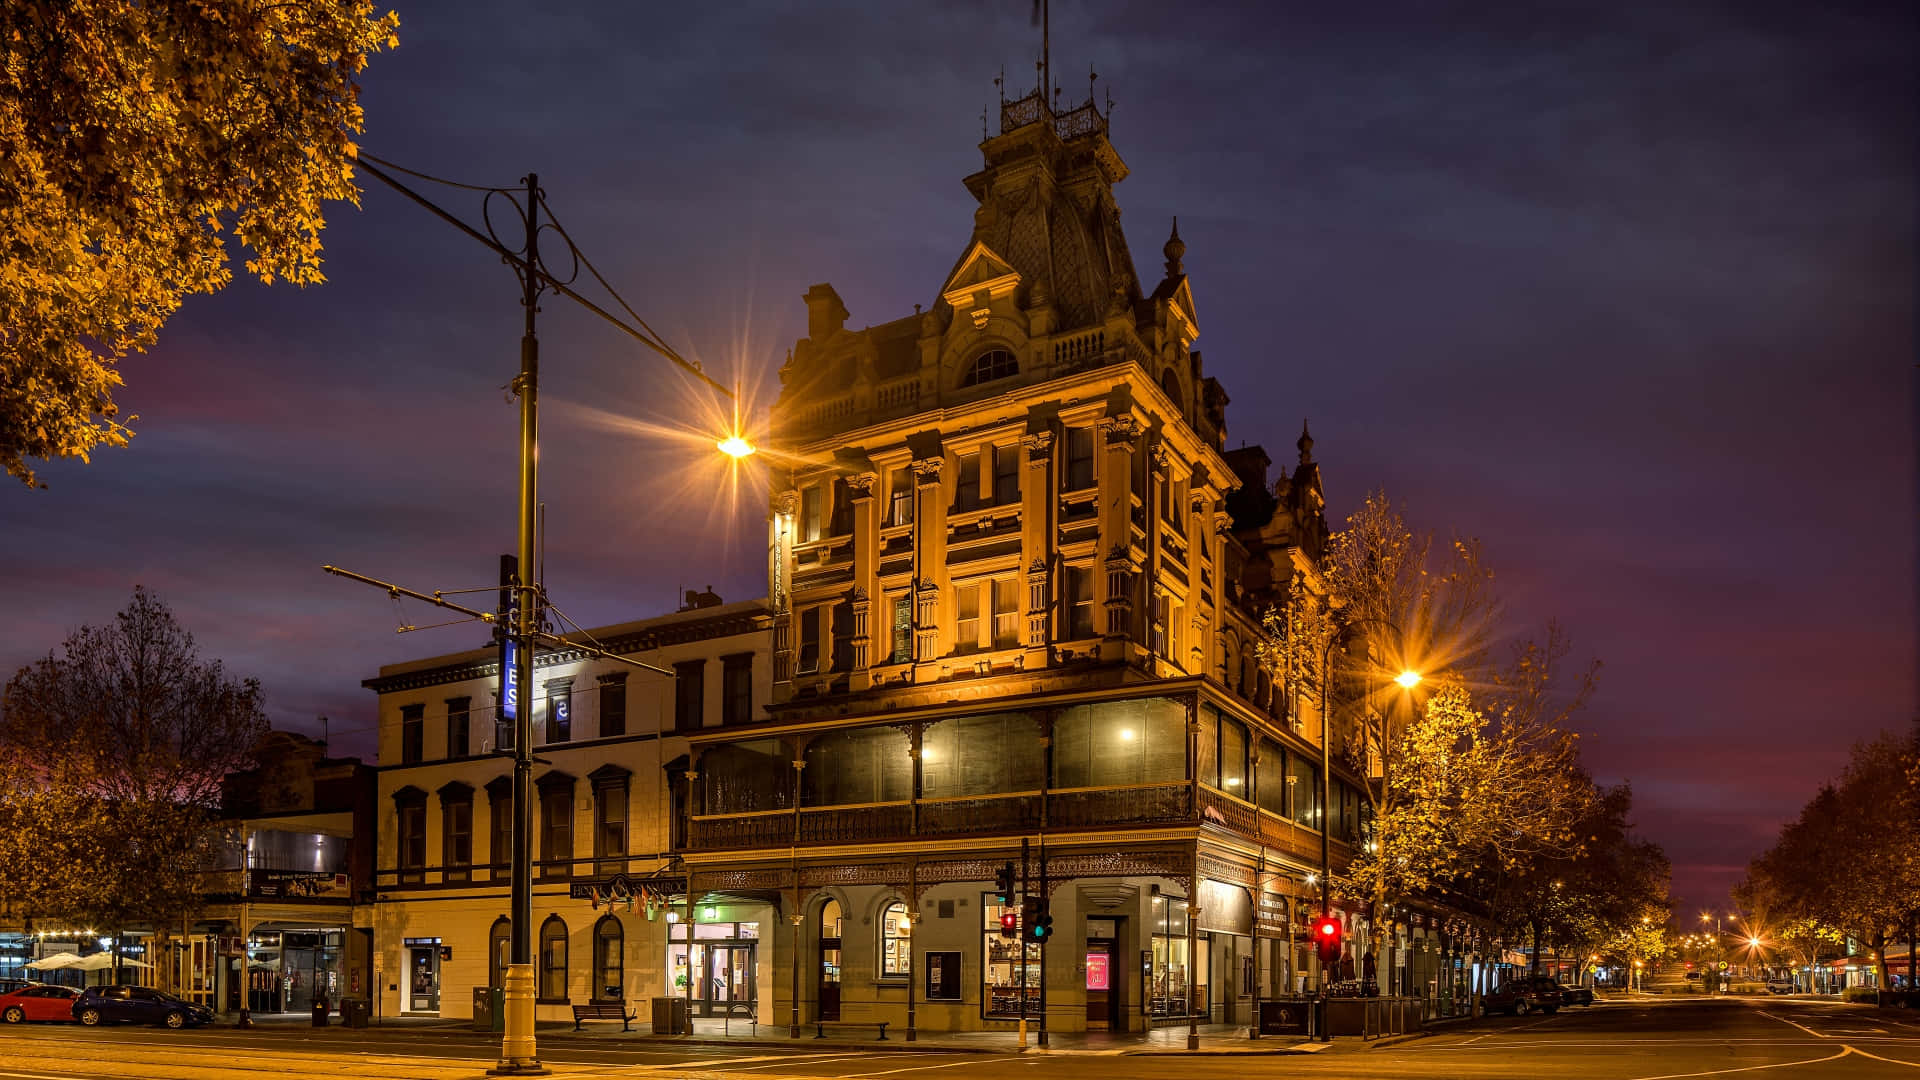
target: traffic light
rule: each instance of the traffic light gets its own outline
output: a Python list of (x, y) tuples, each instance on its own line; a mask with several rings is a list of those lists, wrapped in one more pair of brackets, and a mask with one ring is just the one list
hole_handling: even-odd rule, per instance
[(1003, 907), (1012, 905), (1015, 897), (1015, 876), (1014, 865), (1010, 860), (996, 873), (996, 902)]
[(1051, 937), (1053, 920), (1044, 897), (1031, 895), (1024, 898), (1023, 909), (1024, 940), (1031, 944), (1039, 944)]
[(1328, 915), (1320, 918), (1315, 925), (1314, 937), (1319, 960), (1323, 967), (1329, 966), (1338, 962), (1342, 952), (1342, 927), (1340, 922), (1332, 916)]
[(1002, 937), (1009, 939), (1019, 937), (1019, 918), (1017, 913), (1009, 907), (1001, 913), (1000, 920), (1000, 932)]

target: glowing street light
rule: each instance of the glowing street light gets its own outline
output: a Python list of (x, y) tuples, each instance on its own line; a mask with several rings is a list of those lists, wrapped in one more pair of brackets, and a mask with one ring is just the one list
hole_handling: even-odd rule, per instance
[(1403, 670), (1399, 675), (1395, 677), (1394, 681), (1404, 688), (1410, 689), (1422, 681), (1422, 676), (1417, 672), (1410, 670)]
[(733, 434), (716, 442), (717, 448), (723, 453), (734, 459), (742, 459), (754, 454), (757, 450), (754, 445), (739, 434)]

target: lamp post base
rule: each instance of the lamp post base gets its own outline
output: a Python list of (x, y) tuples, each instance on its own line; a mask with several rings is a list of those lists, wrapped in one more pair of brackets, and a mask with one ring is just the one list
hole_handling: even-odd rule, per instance
[(534, 1031), (534, 975), (532, 964), (513, 964), (506, 968), (503, 987), (504, 1027), (500, 1059), (495, 1067), (486, 1071), (489, 1076), (542, 1076), (551, 1073), (538, 1060)]

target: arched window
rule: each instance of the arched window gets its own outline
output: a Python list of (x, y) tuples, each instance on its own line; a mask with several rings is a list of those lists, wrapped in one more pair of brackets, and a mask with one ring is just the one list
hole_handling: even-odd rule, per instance
[(961, 385), (966, 388), (1010, 377), (1018, 373), (1017, 361), (1010, 351), (1003, 349), (992, 349), (975, 358), (969, 367)]
[(1169, 367), (1163, 373), (1160, 384), (1163, 391), (1171, 401), (1176, 410), (1184, 414), (1184, 402), (1179, 380), (1173, 368)]
[(567, 1003), (568, 963), (568, 944), (566, 923), (557, 915), (551, 915), (542, 925), (540, 933), (539, 981), (538, 998), (541, 1002)]
[(841, 907), (837, 900), (828, 899), (820, 910), (819, 943), (819, 967), (816, 992), (817, 1014), (819, 1020), (840, 1020), (843, 918)]
[(624, 937), (623, 928), (618, 918), (610, 913), (595, 923), (593, 938), (592, 993), (594, 1001), (618, 1001), (624, 999), (623, 954)]
[(492, 925), (489, 934), (489, 987), (504, 988), (504, 973), (510, 962), (511, 938), (511, 922), (506, 916), (499, 916)]
[(881, 976), (904, 978), (911, 976), (911, 937), (912, 929), (904, 903), (896, 901), (885, 906), (881, 913)]

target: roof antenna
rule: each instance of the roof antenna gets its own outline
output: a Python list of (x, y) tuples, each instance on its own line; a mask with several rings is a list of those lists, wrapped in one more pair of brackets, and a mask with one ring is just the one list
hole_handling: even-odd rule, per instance
[(1050, 73), (1050, 21), (1049, 0), (1034, 0), (1034, 21), (1038, 22), (1043, 31), (1042, 44), (1042, 53), (1040, 67), (1042, 100), (1044, 105), (1048, 100), (1051, 86)]

